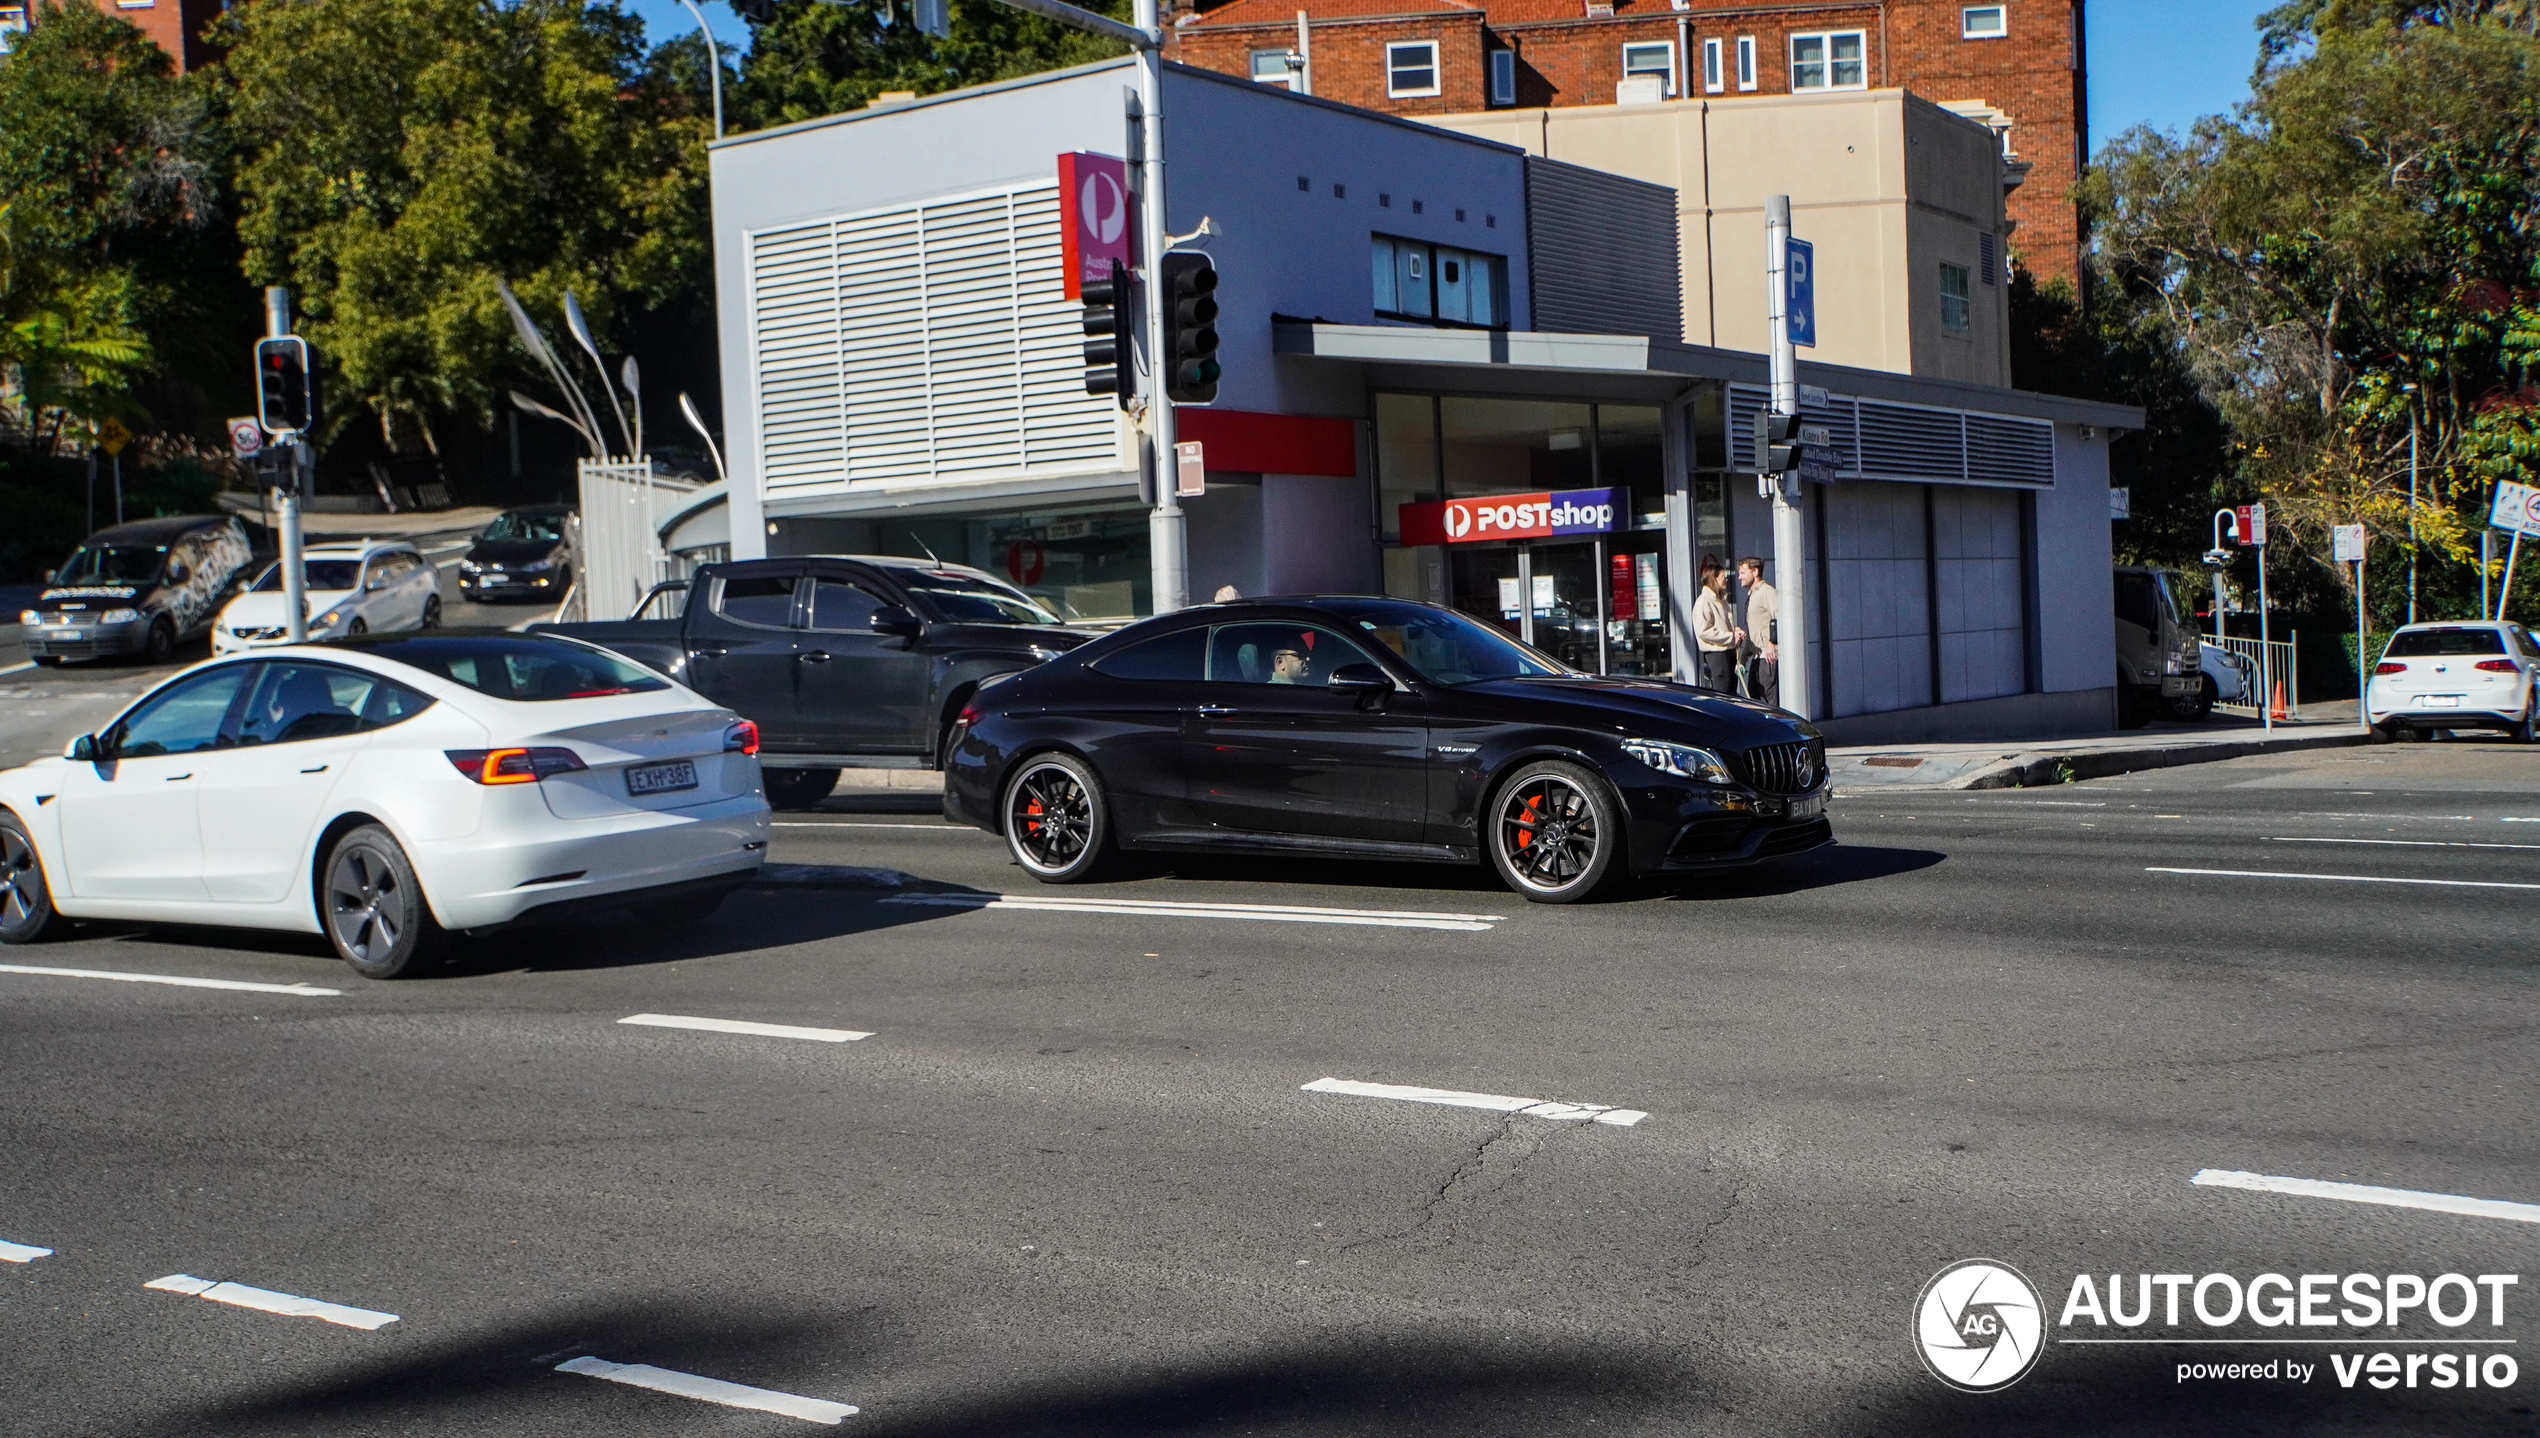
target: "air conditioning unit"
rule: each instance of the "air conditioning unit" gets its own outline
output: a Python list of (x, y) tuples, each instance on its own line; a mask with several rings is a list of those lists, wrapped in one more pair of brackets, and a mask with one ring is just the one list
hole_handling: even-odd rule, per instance
[(1664, 79), (1654, 76), (1638, 76), (1617, 82), (1615, 103), (1619, 105), (1656, 104), (1664, 101), (1666, 85)]

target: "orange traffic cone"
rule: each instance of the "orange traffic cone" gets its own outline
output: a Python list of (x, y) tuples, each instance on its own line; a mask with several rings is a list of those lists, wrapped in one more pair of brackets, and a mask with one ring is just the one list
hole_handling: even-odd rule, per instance
[(2275, 720), (2284, 720), (2288, 718), (2283, 680), (2279, 677), (2274, 683), (2271, 700), (2270, 717)]

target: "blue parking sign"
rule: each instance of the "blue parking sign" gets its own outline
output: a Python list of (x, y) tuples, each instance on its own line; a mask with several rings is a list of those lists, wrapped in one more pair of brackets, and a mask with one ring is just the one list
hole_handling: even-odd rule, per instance
[(1813, 347), (1815, 339), (1813, 269), (1813, 243), (1790, 237), (1787, 241), (1786, 278), (1786, 322), (1791, 344), (1801, 347)]

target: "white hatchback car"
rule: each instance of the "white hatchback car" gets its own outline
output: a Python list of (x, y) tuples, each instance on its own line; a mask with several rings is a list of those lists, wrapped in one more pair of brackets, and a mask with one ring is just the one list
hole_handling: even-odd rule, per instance
[(2491, 729), (2504, 731), (2514, 742), (2533, 743), (2536, 718), (2540, 720), (2540, 650), (2529, 631), (2516, 622), (2426, 622), (2403, 627), (2393, 634), (2367, 683), (2366, 708), (2369, 722), (2390, 737), (2405, 738), (2438, 729)]
[(155, 689), (98, 732), (73, 741), (64, 754), (0, 773), (0, 943), (31, 943), (68, 918), (208, 924), (324, 933), (354, 969), (376, 979), (413, 974), (451, 935), (581, 907), (630, 909), (650, 923), (700, 920), (762, 863), (770, 827), (752, 723), (608, 651), (557, 636), (454, 631), (297, 646), (200, 664)]
[[(442, 608), (438, 569), (411, 544), (389, 540), (312, 545), (303, 550), (309, 639), (439, 627)], [(215, 655), (289, 642), (283, 576), (279, 562), (271, 564), (223, 610), (212, 631)]]

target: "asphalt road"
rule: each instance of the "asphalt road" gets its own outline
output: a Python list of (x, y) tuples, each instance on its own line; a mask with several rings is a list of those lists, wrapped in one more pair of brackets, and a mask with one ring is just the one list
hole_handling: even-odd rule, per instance
[[(2209, 1168), (2540, 1204), (2533, 900), (2540, 895), (2540, 752), (2455, 742), (2247, 760), (2039, 791), (1838, 800), (1839, 846), (1795, 862), (1579, 908), (1538, 908), (1458, 871), (1209, 860), (1067, 891), (1030, 884), (987, 836), (943, 826), (916, 800), (841, 800), (778, 828), (770, 878), (686, 933), (609, 922), (484, 939), (440, 978), (370, 985), (299, 938), (99, 929), (0, 962), (339, 990), (276, 993), (0, 972), (0, 1241), (53, 1251), (0, 1267), (0, 1405), (12, 1434), (786, 1433), (830, 1417), (868, 1435), (2236, 1433), (2533, 1433), (2532, 1222), (2190, 1183)], [(2400, 1355), (2464, 1352), (2516, 1365), (2504, 1388), (2345, 1387), (2324, 1357), (2380, 1351), (2347, 1329), (2053, 1326), (2076, 1274), (2518, 1274), (2503, 1319), (2371, 1329)], [(2043, 1289), (2046, 1351), (2016, 1387), (1956, 1393), (1923, 1371), (1909, 1320), (1927, 1278), (1978, 1256), (2014, 1265)], [(326, 1322), (146, 1286), (183, 1274), (367, 1312)], [(1607, 1107), (1499, 1112), (1304, 1087), (1325, 1078)], [(869, 1034), (838, 1040), (624, 1024), (643, 1013)], [(2179, 1379), (2187, 1361), (2304, 1364), (2311, 1378)], [(2065, 1344), (2068, 1336), (2214, 1337), (2205, 1347)]]

